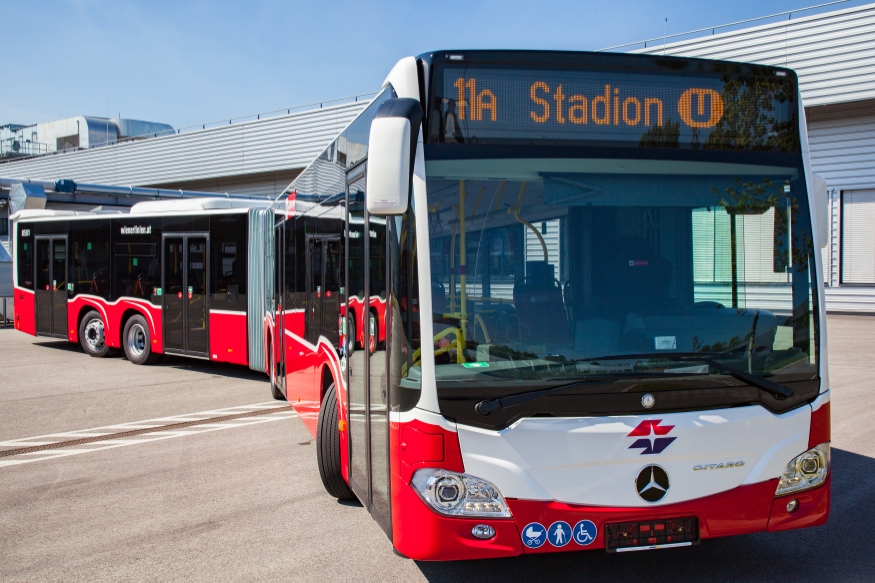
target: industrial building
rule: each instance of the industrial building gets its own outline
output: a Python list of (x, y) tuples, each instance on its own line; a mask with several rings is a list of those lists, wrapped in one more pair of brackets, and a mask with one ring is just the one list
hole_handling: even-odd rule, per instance
[[(743, 61), (791, 67), (798, 72), (807, 117), (813, 170), (825, 178), (830, 192), (831, 239), (823, 257), (828, 310), (875, 313), (875, 3), (806, 16), (807, 12), (788, 13), (765, 24), (731, 29), (720, 27), (677, 38), (669, 37), (608, 49), (613, 50)], [(365, 106), (366, 95), (337, 104), (319, 104), (306, 111), (289, 110), (272, 115), (225, 122), (187, 132), (155, 131), (149, 139), (105, 141), (104, 146), (64, 150), (56, 140), (55, 151), (14, 158), (0, 156), (0, 177), (52, 181), (68, 178), (78, 183), (110, 184), (187, 191), (205, 191), (256, 196), (279, 196), (290, 182)], [(48, 191), (48, 206), (58, 208), (89, 208), (100, 206), (129, 206), (143, 198), (107, 194), (102, 198), (69, 192)], [(0, 182), (0, 200), (9, 194)]]
[(803, 17), (788, 13), (785, 20), (723, 33), (716, 29), (701, 36), (664, 44), (656, 38), (634, 52), (750, 62), (789, 67), (797, 71), (808, 124), (811, 159), (814, 172), (825, 177), (830, 194), (830, 242), (824, 253), (824, 271), (828, 311), (875, 313), (875, 3)]
[(17, 159), (77, 149), (85, 149), (115, 144), (121, 141), (132, 141), (175, 133), (174, 128), (167, 124), (129, 119), (104, 118), (88, 116), (78, 116), (54, 121), (29, 125), (7, 124), (0, 126), (0, 160)]

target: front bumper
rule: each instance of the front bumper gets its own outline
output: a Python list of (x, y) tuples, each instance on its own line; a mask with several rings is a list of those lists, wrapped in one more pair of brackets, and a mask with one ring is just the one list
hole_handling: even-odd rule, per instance
[[(637, 508), (610, 508), (531, 500), (507, 499), (513, 515), (513, 520), (450, 518), (441, 516), (428, 509), (410, 486), (404, 486), (393, 496), (403, 509), (404, 518), (393, 520), (393, 539), (396, 549), (407, 557), (419, 560), (458, 560), (506, 557), (527, 554), (605, 549), (605, 524), (691, 517), (698, 517), (700, 538), (704, 539), (767, 531), (771, 532), (823, 525), (829, 517), (831, 476), (821, 487), (804, 492), (775, 498), (778, 479), (742, 486), (714, 495), (675, 504)], [(581, 520), (593, 521), (597, 529), (595, 540), (584, 547), (572, 540), (563, 547), (556, 547), (548, 542), (535, 550), (522, 544), (521, 533), (526, 525), (535, 522), (547, 527), (559, 520), (573, 526)], [(488, 524), (496, 530), (496, 536), (486, 541), (475, 538), (470, 531), (477, 524)], [(798, 499), (798, 508), (792, 513), (786, 512), (787, 502)]]

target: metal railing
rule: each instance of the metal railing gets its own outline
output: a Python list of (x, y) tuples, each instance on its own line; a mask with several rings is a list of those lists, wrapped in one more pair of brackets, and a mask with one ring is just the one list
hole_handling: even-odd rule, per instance
[(820, 4), (758, 17), (715, 26), (711, 26), (681, 33), (675, 33), (675, 34), (617, 45), (595, 50), (595, 52), (600, 52), (643, 45), (643, 48), (647, 48), (649, 43), (659, 42), (665, 45), (667, 39), (677, 38), (704, 32), (711, 31), (712, 35), (716, 33), (716, 30), (764, 20), (772, 19), (783, 16), (787, 16), (788, 20), (792, 18), (792, 14), (804, 12), (824, 7), (847, 2), (851, 0), (836, 0), (829, 2)]
[(48, 144), (26, 140), (22, 140), (13, 138), (9, 138), (4, 140), (0, 141), (0, 156), (7, 156), (11, 157), (22, 156), (37, 156), (49, 153), (49, 149)]

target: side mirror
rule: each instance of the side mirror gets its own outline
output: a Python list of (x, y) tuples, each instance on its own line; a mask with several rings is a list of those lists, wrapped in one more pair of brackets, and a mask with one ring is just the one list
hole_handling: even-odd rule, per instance
[(813, 195), (814, 211), (816, 223), (816, 234), (818, 247), (822, 248), (827, 245), (829, 238), (829, 205), (827, 185), (825, 179), (819, 175), (813, 173), (812, 180), (814, 190)]
[(379, 107), (371, 125), (368, 147), (368, 161), (366, 185), (366, 201), (368, 213), (379, 216), (401, 215), (407, 211), (416, 143), (422, 118), (420, 103), (416, 99), (404, 98), (396, 98), (385, 102)]

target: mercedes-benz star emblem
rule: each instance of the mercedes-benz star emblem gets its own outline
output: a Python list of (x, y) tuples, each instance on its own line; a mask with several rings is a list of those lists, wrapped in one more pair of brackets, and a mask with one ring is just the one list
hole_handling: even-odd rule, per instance
[(655, 397), (650, 393), (644, 395), (641, 399), (641, 403), (643, 407), (648, 409), (652, 408), (655, 404)]
[(639, 496), (644, 500), (651, 503), (655, 503), (665, 497), (670, 486), (669, 478), (665, 470), (661, 467), (657, 465), (648, 465), (641, 470), (636, 479), (636, 490)]

